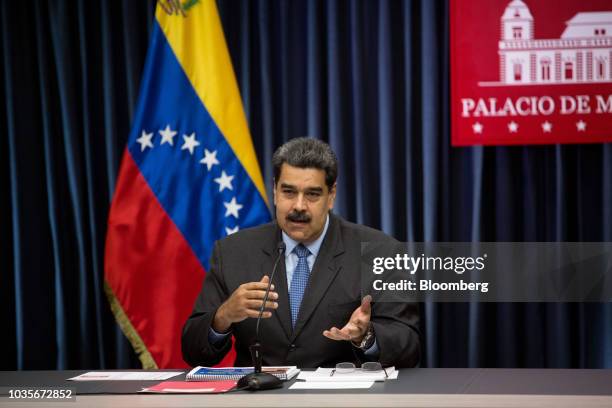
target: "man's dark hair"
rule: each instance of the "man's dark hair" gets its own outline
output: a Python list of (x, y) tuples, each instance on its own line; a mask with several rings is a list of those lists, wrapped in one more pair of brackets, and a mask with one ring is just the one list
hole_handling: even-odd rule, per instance
[(279, 180), (282, 164), (286, 163), (291, 166), (301, 168), (313, 168), (325, 171), (325, 182), (330, 191), (337, 179), (337, 157), (329, 145), (322, 141), (316, 139), (303, 137), (301, 138), (295, 138), (290, 140), (278, 148), (273, 155), (272, 162), (273, 166), (275, 183)]

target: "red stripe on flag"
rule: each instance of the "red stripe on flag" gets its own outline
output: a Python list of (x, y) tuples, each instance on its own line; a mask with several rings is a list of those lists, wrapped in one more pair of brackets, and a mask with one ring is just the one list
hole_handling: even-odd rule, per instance
[(174, 368), (186, 366), (181, 356), (180, 340), (182, 327), (190, 313), (204, 277), (205, 271), (183, 236), (161, 206), (126, 149), (109, 217), (105, 259), (105, 277), (127, 316), (157, 364), (161, 368)]

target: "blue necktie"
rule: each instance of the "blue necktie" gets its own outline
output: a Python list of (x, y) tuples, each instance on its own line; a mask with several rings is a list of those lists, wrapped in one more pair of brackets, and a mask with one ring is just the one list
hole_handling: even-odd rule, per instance
[(304, 292), (308, 282), (310, 272), (307, 260), (308, 255), (310, 255), (310, 252), (304, 245), (300, 244), (295, 247), (293, 251), (298, 257), (298, 262), (293, 274), (289, 292), (292, 323), (292, 326), (295, 327)]

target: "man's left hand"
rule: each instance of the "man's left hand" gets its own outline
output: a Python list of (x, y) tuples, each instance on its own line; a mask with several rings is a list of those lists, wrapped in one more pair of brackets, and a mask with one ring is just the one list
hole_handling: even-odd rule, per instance
[(347, 324), (339, 330), (336, 326), (324, 331), (323, 335), (328, 338), (334, 340), (349, 340), (355, 343), (359, 343), (364, 337), (369, 327), (371, 315), (371, 303), (372, 297), (369, 294), (362, 299), (361, 304), (352, 314)]

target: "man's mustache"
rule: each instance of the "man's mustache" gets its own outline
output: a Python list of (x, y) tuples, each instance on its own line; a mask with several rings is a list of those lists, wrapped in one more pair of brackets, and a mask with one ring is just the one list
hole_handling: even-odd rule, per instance
[(310, 222), (311, 218), (306, 212), (300, 212), (294, 211), (290, 213), (286, 217), (288, 221), (294, 222)]

